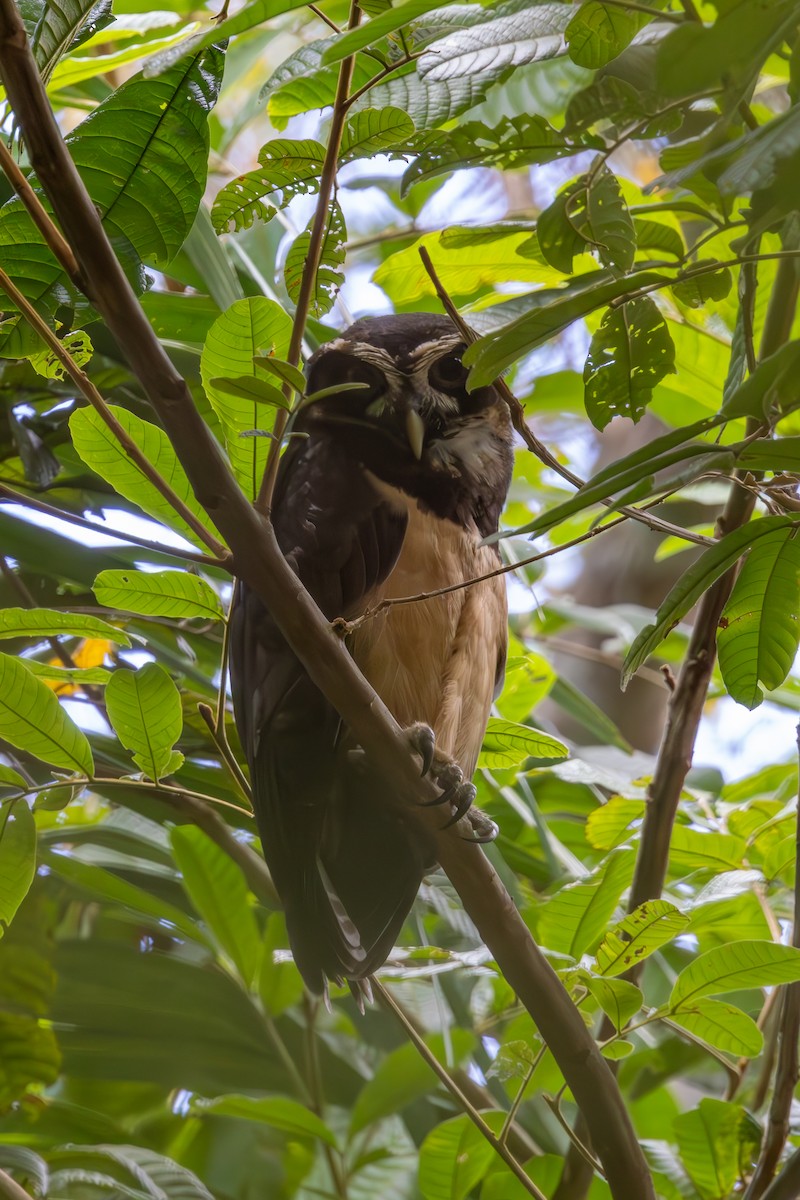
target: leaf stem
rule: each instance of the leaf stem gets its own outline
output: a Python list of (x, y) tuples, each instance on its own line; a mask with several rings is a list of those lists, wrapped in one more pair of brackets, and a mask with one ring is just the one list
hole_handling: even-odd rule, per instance
[(39, 198), (4, 142), (0, 136), (0, 166), (11, 183), (29, 214), (56, 258), (77, 287), (82, 291), (85, 285), (78, 263), (70, 247), (43, 206)]

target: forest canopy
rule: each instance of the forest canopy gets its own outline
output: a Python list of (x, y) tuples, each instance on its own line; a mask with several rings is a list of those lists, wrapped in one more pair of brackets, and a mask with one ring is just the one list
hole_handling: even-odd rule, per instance
[[(219, 9), (182, 0), (155, 11), (136, 0), (0, 0), (0, 73), (4, 118), (0, 160), (0, 1192), (1, 1200), (313, 1200), (584, 1200), (790, 1200), (800, 1194), (800, 1123), (795, 1099), (800, 1028), (800, 928), (797, 924), (800, 515), (800, 137), (799, 0), (474, 0), (252, 1)], [(278, 551), (265, 513), (287, 428), (308, 398), (303, 363), (356, 317), (415, 312), (451, 315), (464, 337), (470, 389), (498, 385), (515, 429), (515, 471), (497, 542), (510, 593), (509, 661), (474, 776), (480, 813), (448, 830), (440, 807), (424, 808), (442, 869), (429, 874), (363, 1014), (347, 987), (331, 984), (329, 1006), (304, 990), (253, 820), (245, 758), (233, 721), (227, 668), (234, 579), (256, 591), (358, 741), (414, 805), (433, 796), (398, 728), (372, 707), (337, 631), (311, 605)], [(482, 848), (464, 839), (492, 822), (497, 836)]]

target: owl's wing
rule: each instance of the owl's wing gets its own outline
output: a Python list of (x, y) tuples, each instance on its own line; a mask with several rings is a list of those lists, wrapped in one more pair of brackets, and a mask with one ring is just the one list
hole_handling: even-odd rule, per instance
[[(231, 679), (237, 725), (250, 767), (254, 806), (265, 857), (286, 910), (287, 928), (297, 964), (311, 990), (322, 991), (325, 977), (359, 979), (369, 974), (386, 959), (416, 894), (422, 875), (433, 859), (376, 793), (376, 780), (349, 756), (340, 718), (308, 676), (258, 597), (241, 584), (230, 628)], [(274, 529), (282, 551), (327, 617), (355, 615), (395, 565), (405, 534), (406, 518), (380, 498), (361, 469), (322, 437), (295, 444), (283, 459), (273, 506)]]

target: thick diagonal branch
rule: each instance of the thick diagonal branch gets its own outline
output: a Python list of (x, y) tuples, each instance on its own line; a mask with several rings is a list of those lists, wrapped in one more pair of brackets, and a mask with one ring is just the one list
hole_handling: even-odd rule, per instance
[[(356, 667), (346, 649), (283, 558), (270, 524), (250, 506), (230, 473), (218, 447), (196, 408), (186, 385), (165, 354), (114, 255), (99, 218), (64, 145), (26, 42), (24, 29), (12, 0), (0, 0), (0, 73), (25, 138), (30, 158), (87, 281), (87, 294), (108, 325), (170, 437), (199, 500), (232, 549), (236, 572), (265, 601), (290, 645), (327, 698), (340, 713), (369, 757), (380, 765), (395, 789), (416, 801), (436, 798), (435, 785), (421, 779), (404, 733)], [(437, 856), (502, 971), (540, 1029), (587, 1119), (594, 1147), (603, 1165), (615, 1200), (653, 1200), (653, 1184), (619, 1091), (607, 1065), (554, 971), (539, 951), (513, 903), (480, 848), (448, 833), (438, 836)], [(434, 823), (442, 818), (417, 808), (421, 820)]]

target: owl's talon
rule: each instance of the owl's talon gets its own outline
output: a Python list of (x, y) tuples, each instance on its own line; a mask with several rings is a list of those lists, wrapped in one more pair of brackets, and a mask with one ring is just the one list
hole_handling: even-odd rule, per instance
[(462, 836), (462, 840), (478, 844), (486, 844), (495, 840), (499, 832), (499, 828), (496, 823), (478, 808), (474, 807), (468, 813), (474, 836), (470, 837)]
[(452, 802), (455, 806), (455, 811), (450, 819), (442, 828), (446, 829), (457, 823), (471, 808), (477, 795), (477, 790), (473, 784), (469, 783), (461, 783), (456, 789)]
[(435, 757), (435, 735), (430, 726), (422, 722), (418, 722), (408, 728), (406, 734), (413, 749), (422, 759), (421, 777), (425, 777), (431, 770)]

